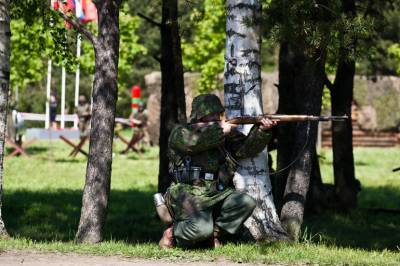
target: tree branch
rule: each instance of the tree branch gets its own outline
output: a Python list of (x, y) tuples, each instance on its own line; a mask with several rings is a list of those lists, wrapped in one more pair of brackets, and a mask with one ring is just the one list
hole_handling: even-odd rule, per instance
[(143, 14), (139, 12), (138, 11), (137, 15), (142, 18), (146, 20), (148, 22), (154, 26), (160, 27), (162, 26), (161, 23), (159, 23), (150, 18)]
[(92, 32), (85, 28), (83, 24), (82, 24), (78, 21), (73, 19), (65, 14), (59, 11), (57, 13), (66, 21), (71, 24), (74, 28), (82, 34), (95, 46), (97, 46), (98, 41), (97, 39)]
[(325, 72), (324, 75), (324, 83), (331, 92), (334, 88), (334, 84), (331, 82)]

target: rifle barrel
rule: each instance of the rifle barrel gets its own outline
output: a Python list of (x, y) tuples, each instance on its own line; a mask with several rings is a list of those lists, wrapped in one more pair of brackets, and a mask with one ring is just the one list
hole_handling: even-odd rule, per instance
[(282, 122), (286, 122), (309, 121), (343, 121), (348, 119), (348, 116), (344, 115), (345, 116), (324, 116), (302, 115), (292, 115), (272, 114), (263, 114), (265, 115), (255, 116), (247, 116), (237, 117), (230, 119), (227, 120), (228, 123), (235, 124), (259, 124), (262, 118), (267, 118), (274, 121)]

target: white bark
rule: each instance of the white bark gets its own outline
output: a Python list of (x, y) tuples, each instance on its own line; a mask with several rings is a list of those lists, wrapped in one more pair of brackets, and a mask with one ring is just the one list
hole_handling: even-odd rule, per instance
[(10, 58), (10, 28), (9, 5), (9, 0), (0, 0), (0, 237), (8, 235), (2, 218), (1, 208), (2, 210), (2, 200), (1, 202), (3, 179), (4, 174), (3, 167), (4, 152), (5, 140), (6, 126), (7, 122), (8, 96), (9, 89), (10, 71), (10, 64), (9, 66)]
[[(227, 0), (226, 48), (225, 61), (224, 87), (225, 91), (225, 103), (228, 118), (246, 115), (258, 115), (263, 113), (261, 91), (261, 71), (260, 54), (261, 40), (259, 20), (261, 15), (261, 6), (258, 0)], [(240, 165), (234, 177), (234, 183), (237, 190), (244, 190), (257, 201), (257, 205), (252, 215), (245, 223), (245, 225), (256, 240), (273, 239), (282, 239), (286, 237), (286, 234), (282, 228), (273, 201), (271, 182), (270, 183), (267, 159), (267, 151), (266, 149), (256, 157), (239, 161)], [(249, 132), (251, 125), (247, 125), (240, 128), (241, 132), (245, 134)]]

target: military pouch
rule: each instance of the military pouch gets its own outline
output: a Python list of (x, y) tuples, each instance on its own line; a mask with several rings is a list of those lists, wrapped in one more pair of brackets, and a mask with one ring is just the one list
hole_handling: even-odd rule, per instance
[(182, 183), (189, 183), (195, 180), (196, 180), (200, 179), (201, 169), (201, 167), (180, 167), (175, 169), (174, 169), (173, 173), (176, 181)]

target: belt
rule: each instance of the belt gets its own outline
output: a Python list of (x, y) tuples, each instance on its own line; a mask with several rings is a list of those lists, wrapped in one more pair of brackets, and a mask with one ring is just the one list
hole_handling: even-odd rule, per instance
[(201, 180), (206, 180), (210, 181), (217, 180), (218, 175), (215, 173), (208, 172), (202, 171), (201, 167), (192, 167), (188, 168), (182, 167), (174, 170), (173, 174), (176, 181), (182, 183), (192, 183), (193, 181), (203, 179)]

